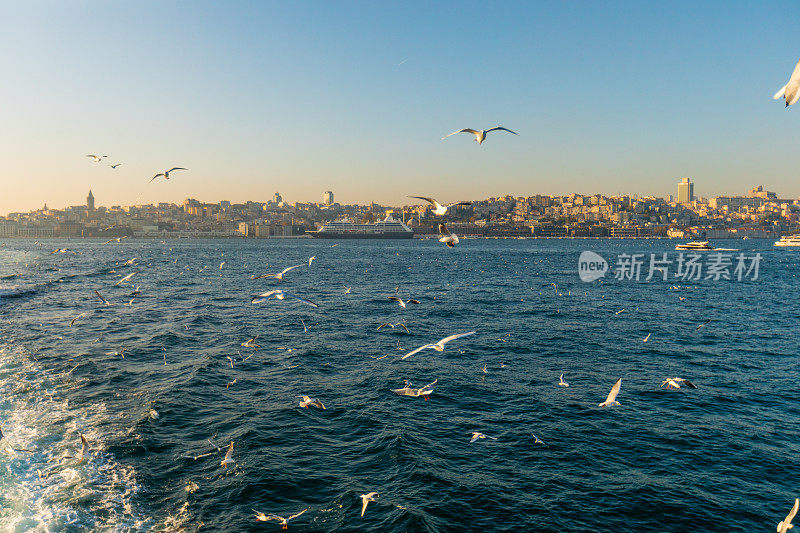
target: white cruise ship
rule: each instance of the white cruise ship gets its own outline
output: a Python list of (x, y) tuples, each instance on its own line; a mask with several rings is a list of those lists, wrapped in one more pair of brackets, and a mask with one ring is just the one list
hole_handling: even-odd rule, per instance
[(800, 234), (796, 235), (786, 236), (780, 237), (780, 240), (774, 243), (775, 246), (784, 247), (800, 247)]
[(316, 238), (347, 239), (397, 239), (412, 238), (414, 234), (413, 230), (403, 222), (395, 219), (391, 215), (387, 215), (387, 217), (382, 221), (364, 224), (356, 224), (350, 221), (344, 220), (334, 221), (325, 223), (317, 231), (308, 231), (307, 233)]

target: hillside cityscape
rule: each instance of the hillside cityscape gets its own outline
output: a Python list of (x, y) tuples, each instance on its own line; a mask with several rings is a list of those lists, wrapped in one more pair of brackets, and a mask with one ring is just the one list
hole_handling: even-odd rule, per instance
[[(468, 237), (597, 237), (630, 238), (666, 237), (673, 238), (768, 238), (799, 231), (800, 199), (782, 199), (762, 186), (754, 187), (744, 196), (701, 198), (694, 196), (694, 182), (683, 177), (677, 186), (677, 194), (666, 197), (623, 195), (614, 196), (571, 194), (563, 196), (539, 195), (520, 197), (506, 196), (473, 201), (472, 205), (453, 206), (448, 212), (447, 223), (450, 230)], [(389, 216), (404, 221), (419, 236), (436, 235), (441, 218), (433, 214), (431, 205), (423, 203), (399, 206), (336, 204), (333, 191), (325, 191), (322, 202), (286, 202), (277, 191), (269, 201), (203, 203), (190, 198), (181, 205), (170, 203), (108, 207), (96, 206), (94, 194), (90, 190), (84, 205), (55, 209), (47, 207), (26, 213), (12, 213), (0, 218), (0, 238), (94, 237), (103, 238), (135, 237), (152, 238), (274, 238), (307, 236), (306, 232), (332, 220), (349, 220), (355, 223), (371, 223)]]

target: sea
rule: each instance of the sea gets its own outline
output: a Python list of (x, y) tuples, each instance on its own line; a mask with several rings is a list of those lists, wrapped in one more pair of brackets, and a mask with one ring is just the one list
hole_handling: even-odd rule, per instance
[[(463, 239), (455, 248), (417, 238), (403, 241), (253, 240), (124, 240), (107, 244), (93, 240), (0, 240), (0, 466), (0, 531), (279, 531), (279, 521), (257, 521), (255, 511), (286, 517), (307, 510), (287, 523), (291, 531), (451, 532), (476, 531), (540, 532), (773, 531), (800, 494), (800, 334), (800, 250), (773, 247), (771, 239), (715, 241), (725, 252), (699, 252), (702, 272), (686, 278), (687, 255), (680, 258), (673, 240)], [(581, 281), (578, 259), (589, 250), (608, 264), (598, 280)], [(429, 398), (395, 395), (407, 379), (416, 388), (438, 380)], [(409, 351), (457, 333), (476, 333), (403, 359)], [(598, 408), (620, 377), (619, 406)], [(670, 377), (689, 379), (697, 388), (667, 389), (661, 382)], [(288, 296), (254, 304), (251, 298), (277, 288)], [(282, 280), (251, 278), (296, 265)], [(303, 394), (320, 400), (327, 409), (300, 407)], [(81, 434), (89, 441), (89, 458), (78, 458)], [(378, 492), (361, 517), (362, 494)], [(220, 465), (231, 441), (233, 465)], [(419, 300), (403, 308), (388, 297)], [(488, 436), (470, 442), (474, 431)]]

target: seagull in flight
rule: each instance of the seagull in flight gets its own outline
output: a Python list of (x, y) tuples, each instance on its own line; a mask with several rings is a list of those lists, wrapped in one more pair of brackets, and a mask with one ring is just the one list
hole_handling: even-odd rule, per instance
[(616, 405), (618, 406), (622, 404), (616, 401), (616, 398), (620, 390), (621, 384), (621, 378), (619, 378), (612, 387), (610, 392), (609, 392), (608, 396), (604, 402), (599, 404), (599, 407), (608, 407)]
[(295, 265), (288, 267), (282, 271), (278, 273), (274, 274), (265, 274), (257, 276), (252, 276), (251, 279), (271, 278), (275, 278), (279, 280), (283, 280), (283, 276), (290, 271), (304, 265), (300, 264), (299, 265)]
[(560, 380), (558, 384), (560, 386), (565, 387), (569, 387), (569, 384), (563, 380), (563, 374), (560, 375)]
[(437, 342), (438, 343), (424, 345), (408, 353), (401, 358), (403, 360), (425, 349), (434, 349), (440, 352), (444, 351), (445, 346), (448, 342), (464, 337), (472, 335), (476, 333), (476, 331), (466, 332), (467, 333), (456, 334), (446, 337)]
[(234, 441), (231, 441), (228, 447), (226, 454), (224, 458), (221, 462), (221, 466), (226, 469), (229, 464), (233, 464), (235, 462), (232, 458), (232, 452), (234, 444)]
[(396, 301), (402, 308), (406, 308), (407, 304), (411, 303), (412, 304), (420, 304), (419, 300), (414, 299), (410, 299), (405, 301), (400, 298), (401, 297), (394, 295), (396, 296), (392, 296), (388, 297), (389, 300)]
[(376, 492), (368, 492), (370, 493), (360, 495), (361, 501), (362, 499), (361, 517), (363, 517), (366, 509), (369, 502), (375, 502), (375, 499), (380, 495)]
[(504, 127), (500, 126), (495, 127), (484, 130), (476, 130), (468, 128), (461, 129), (449, 134), (442, 138), (442, 140), (446, 139), (446, 138), (459, 133), (467, 133), (471, 134), (475, 136), (475, 141), (480, 145), (485, 140), (487, 132), (496, 131), (506, 131), (515, 135), (519, 135), (517, 133)]
[(102, 160), (102, 158), (107, 158), (108, 156), (106, 155), (100, 156), (92, 154), (87, 155), (85, 156), (91, 158), (95, 161), (94, 162), (100, 163)]
[(785, 100), (785, 107), (792, 105), (800, 99), (800, 61), (798, 61), (788, 83), (781, 88), (773, 97), (776, 101), (782, 98)]
[(690, 381), (686, 379), (677, 377), (675, 378), (667, 378), (662, 382), (661, 387), (665, 387), (669, 389), (680, 389), (682, 384), (690, 388), (696, 389), (698, 387)]
[(310, 267), (313, 261), (316, 257), (317, 256), (311, 256), (308, 261), (308, 266)]
[(796, 498), (793, 506), (786, 518), (778, 524), (777, 529), (777, 533), (787, 533), (789, 529), (793, 528), (795, 526), (791, 523), (797, 513), (800, 506), (800, 500)]
[(283, 530), (288, 530), (288, 521), (289, 521), (300, 516), (308, 510), (307, 508), (300, 512), (290, 516), (286, 518), (273, 514), (267, 515), (254, 509), (252, 509), (255, 513), (256, 520), (265, 522), (274, 520), (279, 522), (281, 525)]
[(546, 444), (534, 434), (533, 433), (531, 434), (535, 440), (534, 443), (534, 445), (539, 444), (546, 446)]
[(130, 280), (134, 275), (138, 273), (139, 272), (134, 272), (117, 281), (114, 285), (117, 286), (121, 284)]
[(643, 340), (643, 342), (647, 342), (649, 339), (651, 335), (651, 333), (648, 333), (646, 337)]
[(72, 327), (75, 322), (76, 321), (81, 318), (85, 316), (85, 313), (81, 313), (81, 314), (72, 319), (69, 325), (69, 327)]
[(112, 304), (101, 295), (100, 294), (96, 289), (95, 291), (95, 293), (106, 306), (110, 306), (114, 304)]
[(434, 206), (433, 213), (436, 215), (445, 215), (450, 207), (461, 205), (472, 205), (472, 201), (466, 201), (454, 202), (449, 204), (443, 205), (434, 199), (433, 198), (416, 196), (409, 196), (409, 198), (414, 198), (424, 200), (428, 202)]
[(490, 438), (488, 439), (499, 440), (495, 437), (492, 437), (484, 434), (480, 432), (470, 432), (472, 435), (470, 442), (470, 443), (474, 443), (476, 440)]
[(706, 325), (711, 322), (711, 319), (707, 319), (707, 320), (698, 326), (696, 327), (696, 331), (699, 330)]
[(151, 182), (157, 178), (163, 176), (167, 181), (169, 178), (169, 174), (174, 171), (177, 170), (188, 170), (188, 169), (181, 167), (173, 167), (173, 168), (157, 174), (151, 178), (150, 182)]
[(316, 308), (320, 306), (319, 305), (309, 300), (285, 292), (281, 290), (272, 290), (256, 296), (251, 299), (251, 304), (260, 303), (274, 299), (283, 300), (287, 297), (301, 302)]
[(428, 397), (433, 391), (435, 386), (438, 382), (438, 378), (436, 380), (420, 388), (412, 388), (410, 382), (406, 381), (405, 387), (400, 389), (391, 389), (392, 392), (398, 395), (416, 397), (422, 397), (426, 402)]
[(113, 169), (115, 169), (123, 163), (117, 163), (113, 165), (108, 165)]
[(256, 343), (256, 341), (259, 336), (260, 335), (256, 335), (256, 336), (252, 338), (241, 344), (242, 347), (251, 348), (252, 348), (256, 349), (261, 347), (260, 345)]
[(392, 328), (393, 329), (397, 326), (402, 327), (407, 333), (411, 333), (407, 327), (404, 323), (400, 322), (398, 323), (382, 323), (379, 327), (378, 325), (377, 331), (380, 331), (382, 328), (387, 326)]
[(311, 404), (312, 405), (322, 410), (326, 410), (326, 408), (322, 402), (315, 398), (311, 399), (309, 396), (303, 395), (305, 396), (301, 396), (302, 400), (299, 404), (300, 407), (305, 407), (307, 410)]
[(445, 243), (449, 248), (453, 248), (457, 244), (460, 242), (456, 234), (451, 233), (446, 227), (445, 223), (441, 223), (439, 226), (439, 232), (442, 236), (440, 237), (439, 242)]
[(345, 290), (344, 294), (350, 294), (351, 292), (351, 287), (349, 287), (345, 286)]

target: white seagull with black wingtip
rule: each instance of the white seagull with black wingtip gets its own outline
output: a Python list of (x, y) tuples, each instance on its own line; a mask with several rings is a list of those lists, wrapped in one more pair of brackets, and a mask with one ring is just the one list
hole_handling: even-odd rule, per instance
[(449, 204), (443, 205), (436, 201), (435, 199), (427, 197), (409, 196), (409, 198), (414, 198), (424, 200), (428, 202), (434, 206), (433, 213), (440, 216), (445, 215), (450, 207), (461, 205), (472, 205), (472, 201), (466, 201), (454, 202)]
[(434, 349), (440, 352), (444, 351), (445, 345), (449, 342), (461, 338), (472, 335), (476, 333), (476, 331), (473, 331), (464, 333), (452, 335), (444, 338), (440, 340), (436, 343), (424, 345), (408, 353), (400, 358), (403, 360), (423, 350), (428, 349)]
[(150, 183), (154, 180), (159, 177), (164, 177), (165, 181), (169, 179), (169, 174), (174, 171), (177, 170), (188, 170), (188, 169), (181, 167), (173, 167), (173, 168), (157, 174), (151, 178)]
[(517, 133), (504, 127), (500, 126), (495, 127), (484, 130), (476, 130), (468, 128), (461, 129), (449, 134), (442, 138), (442, 140), (446, 139), (446, 138), (459, 133), (469, 133), (475, 136), (474, 140), (480, 145), (485, 140), (487, 132), (496, 131), (506, 131), (515, 135), (519, 135)]

